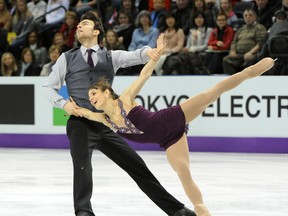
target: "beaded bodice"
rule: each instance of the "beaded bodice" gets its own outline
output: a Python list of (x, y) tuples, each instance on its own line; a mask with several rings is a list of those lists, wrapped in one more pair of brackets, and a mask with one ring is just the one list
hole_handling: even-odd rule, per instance
[(105, 113), (105, 118), (110, 125), (111, 123), (111, 125), (117, 132), (124, 133), (140, 134), (143, 133), (143, 132), (136, 128), (132, 123), (127, 117), (127, 114), (123, 107), (123, 104), (121, 100), (119, 98), (118, 101), (118, 105), (120, 109), (121, 116), (124, 118), (124, 122), (126, 126), (127, 127), (118, 127), (115, 123), (111, 121), (110, 117), (106, 114)]

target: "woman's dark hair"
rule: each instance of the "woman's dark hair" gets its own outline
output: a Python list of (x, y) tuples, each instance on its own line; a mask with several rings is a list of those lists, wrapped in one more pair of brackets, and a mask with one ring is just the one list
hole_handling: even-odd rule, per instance
[(167, 11), (164, 13), (165, 19), (165, 21), (163, 26), (161, 26), (160, 31), (161, 32), (165, 32), (163, 31), (167, 30), (168, 27), (166, 22), (167, 18), (171, 18), (170, 17), (174, 18), (175, 22), (174, 29), (175, 27), (176, 33), (180, 27), (179, 25), (179, 21), (178, 23), (176, 16), (173, 12), (169, 11)]
[(103, 27), (102, 21), (101, 20), (98, 16), (96, 12), (90, 11), (89, 11), (82, 15), (82, 16), (80, 20), (80, 22), (86, 19), (90, 20), (94, 22), (94, 28), (95, 30), (99, 30), (100, 32), (100, 34), (98, 36), (98, 42), (102, 42), (102, 41), (105, 36), (105, 31)]
[(96, 89), (98, 89), (102, 91), (103, 92), (107, 89), (111, 93), (112, 99), (116, 100), (117, 99), (119, 98), (119, 95), (116, 94), (112, 88), (112, 87), (108, 79), (103, 76), (104, 77), (100, 77), (100, 79), (95, 83), (90, 86), (89, 90)]
[(204, 20), (203, 26), (205, 27), (205, 32), (207, 29), (207, 22), (206, 17), (204, 12), (198, 11), (196, 12), (195, 13), (192, 18), (192, 27), (198, 28), (197, 27), (197, 26), (195, 22), (196, 18), (198, 17), (202, 17)]

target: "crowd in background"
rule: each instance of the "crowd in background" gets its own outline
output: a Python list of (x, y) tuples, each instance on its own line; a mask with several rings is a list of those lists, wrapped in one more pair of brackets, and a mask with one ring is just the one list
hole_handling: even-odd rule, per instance
[[(0, 51), (1, 61), (0, 76), (47, 76), (51, 73), (53, 65), (62, 53), (78, 46), (76, 35), (77, 26), (81, 16), (91, 9), (101, 17), (106, 32), (104, 40), (100, 44), (101, 49), (114, 50), (134, 50), (146, 45), (156, 48), (156, 39), (161, 32), (165, 32), (168, 44), (154, 71), (154, 75), (183, 75), (200, 74), (204, 75), (217, 74), (233, 74), (267, 56), (279, 59), (274, 68), (267, 74), (274, 75), (288, 75), (288, 0), (190, 0), (71, 0), (29, 0), (0, 0)], [(144, 65), (138, 65), (130, 68), (121, 68), (117, 71), (117, 75), (138, 75)]]

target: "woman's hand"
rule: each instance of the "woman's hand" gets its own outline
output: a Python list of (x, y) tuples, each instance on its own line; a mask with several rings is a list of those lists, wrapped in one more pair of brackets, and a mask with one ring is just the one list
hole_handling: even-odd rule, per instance
[(168, 42), (167, 41), (165, 38), (165, 34), (163, 33), (161, 33), (159, 37), (157, 39), (157, 51), (159, 51), (161, 55), (162, 54), (163, 54), (164, 51)]

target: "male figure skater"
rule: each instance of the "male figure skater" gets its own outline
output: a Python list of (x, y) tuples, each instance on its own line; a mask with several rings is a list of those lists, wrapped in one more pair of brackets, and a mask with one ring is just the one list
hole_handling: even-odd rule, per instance
[(84, 107), (92, 111), (96, 111), (94, 107), (90, 104), (87, 92), (92, 83), (95, 83), (100, 77), (104, 76), (112, 83), (116, 71), (121, 67), (126, 67), (144, 63), (148, 61), (148, 56), (153, 59), (159, 59), (160, 53), (148, 47), (144, 47), (133, 52), (119, 51), (104, 51), (99, 48), (98, 42), (102, 41), (104, 34), (102, 23), (95, 13), (89, 11), (83, 15), (77, 28), (77, 36), (78, 40), (81, 44), (81, 48), (76, 48), (62, 54), (54, 65), (51, 73), (48, 78), (47, 83), (43, 85), (43, 89), (46, 96), (54, 106), (64, 109), (70, 116), (67, 125), (67, 135), (70, 141), (70, 149), (73, 162), (74, 172), (74, 202), (75, 214), (78, 216), (94, 216), (90, 201), (92, 194), (92, 171), (91, 158), (94, 149), (98, 149), (129, 174), (147, 196), (169, 216), (196, 216), (195, 213), (187, 208), (164, 189), (147, 167), (141, 158), (123, 139), (101, 123), (92, 121), (79, 117), (75, 109), (75, 105), (58, 94), (58, 92), (65, 80), (69, 94), (79, 106)]

